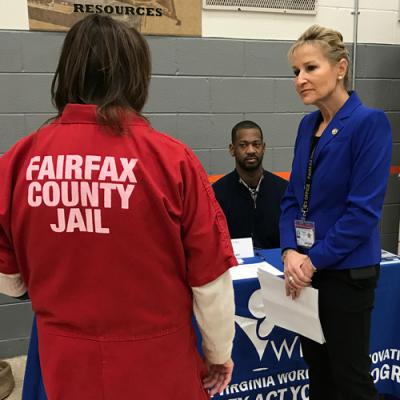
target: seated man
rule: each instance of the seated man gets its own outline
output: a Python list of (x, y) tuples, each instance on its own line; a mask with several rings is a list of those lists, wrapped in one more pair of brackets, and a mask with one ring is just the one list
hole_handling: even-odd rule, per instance
[(235, 157), (236, 167), (234, 171), (226, 175), (213, 184), (216, 197), (227, 218), (230, 234), (232, 238), (252, 237), (254, 247), (263, 248), (275, 248), (280, 246), (279, 233), (280, 201), (286, 189), (287, 181), (263, 169), (262, 162), (265, 150), (265, 144), (261, 127), (251, 121), (241, 121), (232, 128), (232, 142), (229, 146), (229, 150), (232, 156)]

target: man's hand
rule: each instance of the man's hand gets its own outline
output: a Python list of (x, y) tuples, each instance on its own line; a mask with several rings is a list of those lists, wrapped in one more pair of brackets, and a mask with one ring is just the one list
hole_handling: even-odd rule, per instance
[(208, 370), (207, 375), (203, 378), (203, 382), (204, 388), (208, 390), (211, 397), (217, 393), (220, 393), (224, 390), (231, 380), (234, 364), (231, 358), (229, 360), (222, 364), (214, 364), (210, 363), (205, 359)]

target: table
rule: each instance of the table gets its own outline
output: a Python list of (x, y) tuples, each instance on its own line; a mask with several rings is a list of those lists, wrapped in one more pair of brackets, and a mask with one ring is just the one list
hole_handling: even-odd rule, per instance
[[(303, 359), (298, 335), (284, 329), (271, 325), (262, 310), (260, 287), (257, 279), (234, 280), (236, 311), (236, 332), (233, 350), (235, 368), (232, 381), (222, 395), (216, 398), (231, 400), (241, 399), (246, 400), (308, 400), (308, 369)], [(378, 390), (382, 394), (389, 394), (400, 398), (400, 317), (400, 257), (386, 257), (381, 264), (381, 274), (376, 293), (376, 301), (373, 313), (370, 352), (372, 360), (371, 372)], [(279, 249), (272, 250), (259, 250), (255, 259), (246, 259), (246, 263), (264, 260), (283, 271)]]
[[(232, 381), (223, 393), (213, 398), (231, 400), (308, 400), (308, 369), (303, 359), (298, 335), (284, 329), (272, 325), (262, 311), (259, 282), (256, 278), (234, 281), (236, 309), (235, 315), (236, 331), (232, 356), (235, 363), (235, 368)], [(400, 397), (400, 257), (382, 261), (381, 275), (376, 293), (376, 303), (372, 318), (371, 354), (372, 362), (371, 372), (379, 393)], [(29, 350), (22, 400), (47, 400), (41, 379), (39, 359), (38, 354), (36, 326), (34, 322)], [(254, 259), (246, 259), (246, 263), (259, 262), (264, 260), (281, 269), (280, 249), (258, 251)]]

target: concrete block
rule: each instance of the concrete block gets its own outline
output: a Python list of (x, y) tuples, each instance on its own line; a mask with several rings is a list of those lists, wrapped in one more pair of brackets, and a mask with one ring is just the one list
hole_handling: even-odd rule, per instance
[(149, 99), (144, 109), (144, 113), (166, 113), (189, 112), (193, 113), (210, 112), (209, 82), (206, 78), (184, 77), (154, 77), (151, 82)]
[(0, 359), (5, 359), (27, 354), (29, 345), (29, 336), (26, 337), (8, 340), (0, 341)]
[(23, 64), (23, 72), (55, 72), (61, 51), (62, 46), (65, 36), (65, 32), (19, 32), (22, 50)]
[(302, 113), (249, 113), (245, 114), (245, 118), (254, 121), (262, 128), (267, 147), (273, 148), (274, 147), (287, 147), (294, 146), (295, 140), (296, 139), (298, 126), (304, 114)]
[(356, 89), (359, 96), (365, 105), (375, 108), (383, 109), (387, 109), (388, 105), (387, 99), (389, 95), (389, 87), (385, 80), (380, 80), (356, 79)]
[(177, 53), (178, 75), (222, 76), (243, 76), (244, 72), (244, 58), (243, 60), (244, 48), (243, 41), (236, 40), (216, 39), (192, 38), (181, 38), (177, 43), (176, 55)]
[(393, 143), (400, 143), (400, 112), (388, 112), (386, 113), (391, 123), (392, 131), (392, 137)]
[(17, 32), (4, 31), (0, 31), (0, 72), (18, 72), (22, 71), (22, 62), (21, 43), (18, 36)]
[(228, 113), (257, 112), (268, 112), (273, 111), (274, 92), (272, 79), (252, 78), (210, 78), (211, 92), (211, 109), (213, 113)]
[(0, 86), (2, 89), (0, 95), (0, 110), (4, 113), (28, 113), (53, 112), (53, 107), (50, 98), (50, 88), (52, 75), (48, 74), (0, 74)]
[(396, 43), (396, 36), (398, 20), (398, 11), (389, 12), (386, 10), (379, 10), (377, 6), (372, 9), (365, 9), (361, 10), (358, 26), (358, 41), (361, 43)]
[(353, 3), (352, 3), (347, 0), (319, 0), (318, 3), (318, 7), (322, 7), (349, 8), (353, 9), (354, 6)]
[(397, 79), (393, 80), (387, 80), (386, 83), (389, 87), (388, 92), (387, 104), (388, 104), (386, 108), (385, 106), (385, 111), (400, 111), (399, 92), (400, 94), (400, 79)]
[(245, 72), (245, 76), (260, 77), (292, 77), (293, 73), (287, 58), (287, 53), (293, 42), (263, 41), (254, 41), (244, 41), (244, 52)]
[(3, 295), (5, 294), (0, 294), (0, 306), (6, 304), (12, 304), (17, 303), (20, 301), (15, 299), (9, 296)]
[(32, 326), (33, 314), (30, 302), (25, 301), (13, 304), (5, 304), (0, 306), (0, 319), (2, 322), (0, 326), (0, 340), (6, 340), (16, 338), (26, 337), (30, 335), (31, 327)]
[(210, 149), (210, 174), (225, 174), (233, 170), (235, 165), (234, 158), (230, 154), (227, 149)]
[(294, 151), (293, 147), (288, 148), (284, 147), (280, 147), (282, 148), (273, 148), (272, 151), (272, 158), (273, 164), (272, 168), (274, 172), (284, 172), (289, 171), (291, 170), (292, 162)]
[(150, 122), (153, 128), (161, 132), (163, 132), (174, 138), (179, 139), (177, 131), (177, 114), (147, 114), (146, 116)]
[(202, 150), (194, 150), (194, 152), (197, 157), (198, 158), (207, 174), (210, 174), (210, 150), (208, 149), (204, 149)]
[(243, 119), (243, 114), (180, 114), (178, 117), (178, 130), (180, 138), (191, 147), (197, 149), (212, 148), (227, 149), (231, 140), (231, 130), (234, 125)]
[(397, 174), (395, 175), (391, 175), (388, 180), (388, 185), (387, 189), (384, 203), (388, 205), (389, 204), (399, 204), (400, 202), (400, 179)]
[(398, 45), (361, 44), (357, 46), (357, 65), (356, 76), (359, 78), (387, 78), (396, 79), (400, 78), (400, 54)]
[(176, 47), (178, 42), (176, 38), (169, 37), (153, 36), (147, 36), (146, 39), (149, 45), (151, 53), (152, 63), (152, 75), (176, 75), (178, 71), (178, 66), (176, 60)]
[(381, 232), (384, 234), (390, 234), (394, 233), (398, 234), (399, 229), (400, 215), (400, 204), (394, 204), (390, 205), (384, 205), (382, 214), (381, 223)]
[(21, 114), (0, 114), (0, 152), (3, 153), (9, 149), (13, 144), (23, 137), (25, 133), (24, 120), (24, 116)]
[(400, 164), (400, 143), (394, 143), (392, 146), (392, 157), (391, 164), (397, 166), (399, 166)]
[[(363, 0), (360, 4), (360, 10), (363, 11), (363, 9), (375, 10), (394, 11), (398, 12), (398, 4), (397, 0), (381, 0), (378, 2), (375, 0)], [(350, 5), (347, 0), (341, 0), (346, 2)], [(332, 0), (336, 2), (338, 1), (336, 0)], [(324, 2), (327, 0), (323, 0)]]
[(41, 114), (25, 114), (25, 131), (27, 134), (31, 133), (35, 131), (44, 125), (45, 125), (46, 121), (48, 121), (52, 118), (56, 116), (57, 113), (55, 109), (53, 114), (49, 113)]
[(273, 111), (280, 113), (295, 112), (304, 112), (308, 113), (315, 110), (315, 106), (307, 106), (303, 104), (296, 91), (292, 79), (275, 79), (274, 84), (275, 84), (274, 89), (275, 96), (274, 97), (274, 107)]
[(370, 107), (388, 111), (400, 111), (400, 103), (398, 100), (398, 95), (400, 88), (400, 80), (362, 79), (358, 79), (356, 83), (356, 88), (358, 93), (364, 104)]
[(274, 167), (274, 160), (273, 155), (274, 149), (270, 148), (267, 146), (264, 154), (263, 163), (263, 168), (271, 172), (274, 172), (279, 171), (275, 168)]

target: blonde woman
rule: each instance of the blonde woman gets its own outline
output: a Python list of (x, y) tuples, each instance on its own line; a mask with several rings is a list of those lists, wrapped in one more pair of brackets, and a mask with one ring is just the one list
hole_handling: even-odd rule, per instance
[(391, 146), (391, 129), (387, 118), (383, 112), (365, 107), (355, 92), (349, 92), (349, 56), (340, 33), (331, 29), (314, 25), (301, 35), (289, 51), (289, 60), (293, 69), (295, 89), (304, 104), (317, 106), (318, 110), (304, 117), (299, 126), (290, 181), (287, 191), (282, 201), (282, 212), (280, 222), (281, 245), (283, 253), (287, 294), (295, 298), (301, 293), (301, 289), (310, 284), (319, 289), (319, 303), (320, 317), (326, 343), (322, 345), (302, 337), (303, 356), (310, 367), (310, 400), (377, 400), (377, 393), (370, 375), (369, 345), (371, 313), (374, 303), (374, 291), (378, 278), (381, 253), (379, 223), (390, 168)]

